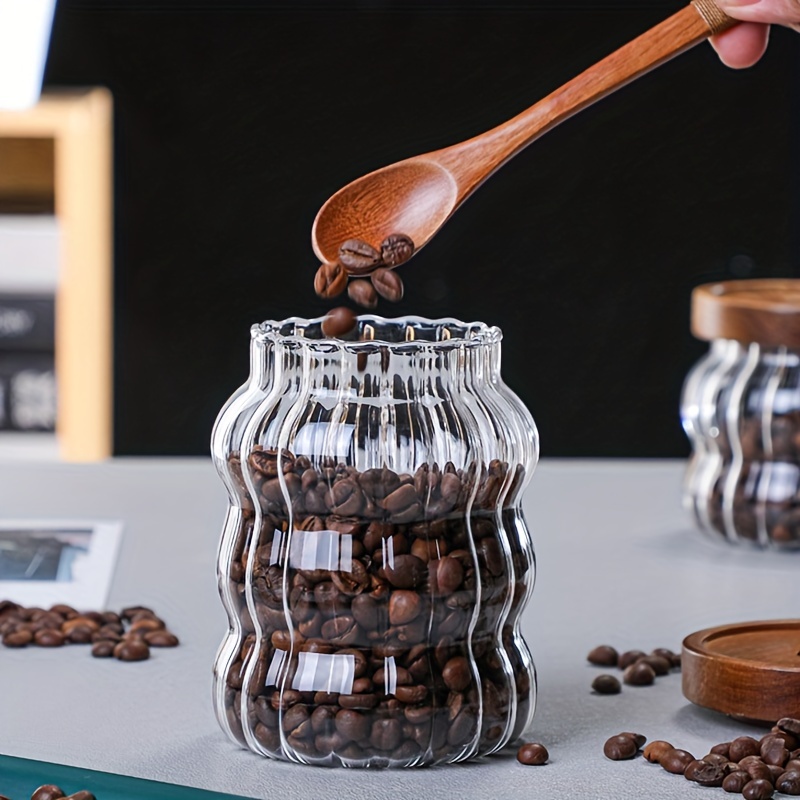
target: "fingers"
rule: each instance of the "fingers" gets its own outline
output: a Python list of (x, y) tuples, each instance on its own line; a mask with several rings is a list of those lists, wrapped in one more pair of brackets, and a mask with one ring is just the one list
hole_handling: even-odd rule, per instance
[(717, 6), (731, 17), (744, 21), (766, 24), (777, 24), (792, 27), (800, 23), (800, 0), (716, 0)]
[(737, 69), (747, 68), (755, 64), (765, 52), (767, 46), (769, 31), (769, 25), (754, 23), (743, 23), (709, 39), (723, 63), (732, 68)]

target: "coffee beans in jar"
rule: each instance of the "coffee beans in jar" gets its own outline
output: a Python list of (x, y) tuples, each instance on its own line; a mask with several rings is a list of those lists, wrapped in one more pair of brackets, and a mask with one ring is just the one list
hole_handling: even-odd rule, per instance
[[(358, 319), (375, 330), (369, 342), (321, 342), (317, 353), (315, 323), (302, 321), (303, 336), (290, 335), (292, 350), (308, 350), (295, 356), (279, 344), (274, 357), (282, 359), (287, 387), (276, 386), (248, 424), (241, 451), (228, 453), (228, 475), (241, 474), (255, 511), (250, 532), (241, 523), (221, 577), (225, 597), (248, 597), (245, 606), (257, 614), (251, 624), (240, 618), (230, 652), (217, 664), (217, 680), (224, 681), (223, 712), (232, 732), (237, 724), (247, 746), (265, 755), (327, 765), (384, 766), (444, 763), (489, 753), (518, 738), (530, 719), (534, 700), (533, 674), (529, 653), (516, 631), (516, 621), (528, 594), (533, 555), (518, 502), (531, 465), (529, 420), (514, 397), (476, 381), (469, 391), (493, 393), (474, 410), (492, 411), (496, 434), (471, 440), (473, 458), (465, 458), (457, 444), (460, 431), (476, 422), (463, 417), (465, 406), (452, 401), (445, 352), (464, 347), (463, 367), (470, 373), (480, 364), (463, 344), (467, 329), (434, 323)], [(430, 425), (420, 424), (428, 401), (393, 373), (402, 363), (403, 371), (434, 368), (441, 387), (442, 435), (426, 441)], [(330, 405), (329, 375), (343, 380), (340, 407)], [(410, 436), (418, 456), (414, 469), (402, 469), (410, 451), (398, 449)], [(296, 369), (324, 363), (333, 371), (310, 372), (295, 384)], [(440, 459), (438, 447), (451, 440), (449, 457)], [(362, 353), (371, 356), (364, 370), (359, 362)], [(237, 519), (249, 520), (240, 504)], [(481, 452), (499, 457), (474, 458)]]

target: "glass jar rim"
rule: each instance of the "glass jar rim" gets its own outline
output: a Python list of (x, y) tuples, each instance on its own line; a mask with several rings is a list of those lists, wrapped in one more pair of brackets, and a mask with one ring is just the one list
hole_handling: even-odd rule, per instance
[(300, 346), (322, 352), (341, 350), (349, 352), (373, 352), (379, 348), (387, 348), (392, 351), (408, 351), (423, 348), (433, 351), (448, 350), (461, 347), (471, 348), (498, 344), (502, 339), (502, 329), (479, 321), (467, 322), (451, 317), (431, 319), (413, 315), (391, 318), (368, 314), (357, 315), (357, 324), (350, 336), (359, 336), (369, 332), (367, 338), (333, 338), (322, 333), (323, 316), (312, 318), (292, 317), (282, 320), (266, 320), (251, 327), (251, 338), (285, 346)]

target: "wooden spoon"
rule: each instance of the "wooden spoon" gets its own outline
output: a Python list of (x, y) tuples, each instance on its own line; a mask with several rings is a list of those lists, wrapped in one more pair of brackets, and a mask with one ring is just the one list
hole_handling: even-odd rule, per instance
[(503, 124), (464, 142), (395, 163), (361, 177), (336, 192), (319, 210), (312, 227), (312, 247), (322, 262), (336, 262), (340, 245), (347, 239), (359, 238), (377, 247), (390, 233), (404, 233), (413, 240), (416, 252), (426, 245), (463, 202), (492, 174), (536, 139), (574, 114), (653, 68), (709, 37), (738, 23), (722, 12), (712, 0), (694, 0), (691, 4), (591, 67), (534, 105)]

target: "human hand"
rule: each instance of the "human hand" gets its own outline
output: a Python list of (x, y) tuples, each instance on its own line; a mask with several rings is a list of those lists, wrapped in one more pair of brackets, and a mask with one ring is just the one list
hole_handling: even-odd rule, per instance
[(711, 38), (711, 43), (723, 62), (730, 67), (738, 69), (751, 66), (759, 60), (766, 50), (770, 25), (775, 24), (791, 27), (800, 32), (800, 0), (715, 0), (718, 7), (731, 17), (743, 22), (739, 25)]

